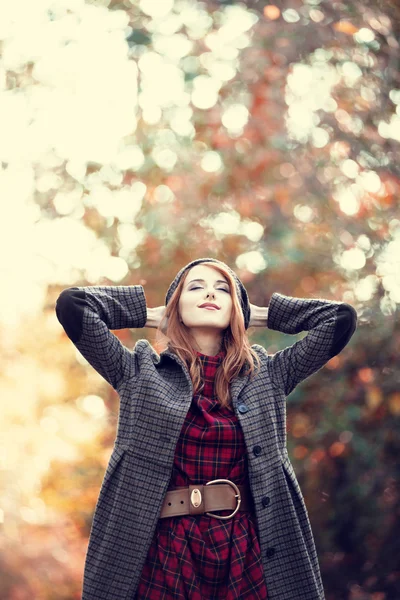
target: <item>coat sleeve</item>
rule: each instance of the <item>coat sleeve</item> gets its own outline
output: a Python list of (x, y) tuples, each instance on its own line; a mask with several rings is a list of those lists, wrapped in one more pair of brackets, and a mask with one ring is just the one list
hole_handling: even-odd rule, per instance
[(357, 313), (353, 306), (346, 303), (321, 299), (306, 299), (290, 297), (276, 292), (271, 295), (268, 313), (267, 328), (290, 334), (296, 334), (303, 331), (308, 331), (306, 336), (292, 345), (269, 356), (268, 365), (272, 382), (287, 395), (302, 381), (318, 370), (345, 347), (354, 333), (357, 323)]
[(118, 338), (110, 330), (129, 328), (143, 328), (147, 320), (147, 310), (144, 289), (140, 284), (131, 286), (101, 286), (73, 287), (63, 290), (57, 299), (55, 311), (58, 319), (68, 336), (76, 347), (91, 365), (115, 390), (124, 378), (135, 376), (137, 367), (134, 352), (125, 347)]

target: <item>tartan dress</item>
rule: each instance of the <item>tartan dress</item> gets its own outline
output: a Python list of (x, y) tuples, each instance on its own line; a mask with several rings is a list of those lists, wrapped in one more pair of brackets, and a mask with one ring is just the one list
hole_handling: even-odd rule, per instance
[[(263, 600), (268, 598), (264, 577), (255, 511), (239, 511), (232, 518), (225, 521), (206, 515), (184, 515), (159, 519), (147, 556), (134, 600), (212, 600), (222, 598), (226, 600)], [(211, 480), (222, 478), (229, 479), (235, 483), (249, 485), (247, 455), (243, 432), (237, 416), (228, 407), (222, 407), (214, 392), (214, 382), (216, 371), (226, 353), (223, 348), (215, 357), (196, 352), (203, 367), (204, 388), (200, 393), (194, 395), (177, 443), (169, 488), (206, 483)], [(212, 511), (221, 516), (228, 516), (233, 510)]]

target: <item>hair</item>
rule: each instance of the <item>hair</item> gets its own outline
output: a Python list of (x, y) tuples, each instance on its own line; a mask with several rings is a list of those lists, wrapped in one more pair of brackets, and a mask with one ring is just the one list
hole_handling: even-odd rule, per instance
[[(251, 348), (245, 326), (243, 313), (236, 289), (236, 283), (232, 275), (224, 267), (211, 262), (201, 263), (211, 267), (226, 277), (232, 297), (232, 309), (230, 323), (223, 335), (221, 350), (225, 349), (226, 353), (216, 372), (214, 386), (214, 391), (222, 406), (229, 406), (231, 402), (229, 383), (242, 372), (245, 376), (249, 375), (252, 379), (255, 375), (255, 360), (260, 368), (260, 360), (256, 352)], [(202, 364), (200, 359), (197, 355), (194, 346), (194, 340), (186, 326), (181, 322), (178, 308), (180, 297), (185, 280), (185, 272), (179, 282), (169, 301), (163, 318), (156, 331), (156, 350), (160, 351), (168, 348), (179, 356), (181, 360), (187, 364), (193, 387), (194, 394), (200, 393), (205, 385), (202, 376)], [(247, 372), (241, 371), (248, 366)], [(165, 345), (165, 336), (168, 341)]]

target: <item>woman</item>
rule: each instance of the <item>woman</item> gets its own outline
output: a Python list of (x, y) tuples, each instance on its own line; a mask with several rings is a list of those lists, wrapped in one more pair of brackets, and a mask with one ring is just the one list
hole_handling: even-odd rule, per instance
[[(64, 290), (57, 299), (56, 314), (74, 345), (119, 394), (120, 406), (117, 437), (103, 481), (93, 519), (85, 565), (82, 600), (213, 599), (324, 600), (324, 593), (317, 556), (305, 503), (286, 449), (286, 398), (296, 386), (343, 349), (355, 331), (357, 318), (354, 308), (346, 303), (320, 299), (293, 298), (273, 292), (268, 308), (251, 305), (244, 285), (226, 264), (211, 258), (200, 258), (181, 269), (168, 289), (164, 307), (147, 309), (143, 286), (94, 286)], [(249, 345), (246, 331), (249, 326), (262, 326), (288, 333), (309, 332), (304, 338), (271, 356), (261, 345)], [(158, 355), (146, 339), (138, 340), (133, 351), (127, 349), (109, 329), (155, 326), (168, 338), (168, 347)]]

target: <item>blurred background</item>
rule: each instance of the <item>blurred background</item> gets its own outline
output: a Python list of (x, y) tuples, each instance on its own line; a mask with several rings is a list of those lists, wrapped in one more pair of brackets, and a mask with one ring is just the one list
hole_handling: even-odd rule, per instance
[[(348, 302), (358, 311), (358, 327), (347, 348), (291, 393), (287, 401), (288, 450), (306, 501), (318, 552), (327, 600), (400, 600), (400, 435), (400, 311), (400, 8), (396, 0), (337, 2), (326, 0), (243, 1), (145, 0), (21, 0), (0, 3), (0, 290), (0, 595), (3, 600), (79, 600), (86, 552), (93, 513), (116, 434), (120, 398), (75, 349), (55, 316), (55, 301), (65, 287), (91, 285), (143, 285), (149, 307), (163, 305), (168, 286), (180, 268), (197, 257), (212, 256), (229, 264), (245, 282), (252, 304), (266, 307), (274, 290), (293, 297), (318, 297)], [(252, 328), (248, 337), (273, 353), (303, 337)], [(155, 329), (115, 331), (125, 345), (132, 348), (139, 338), (155, 342)]]

